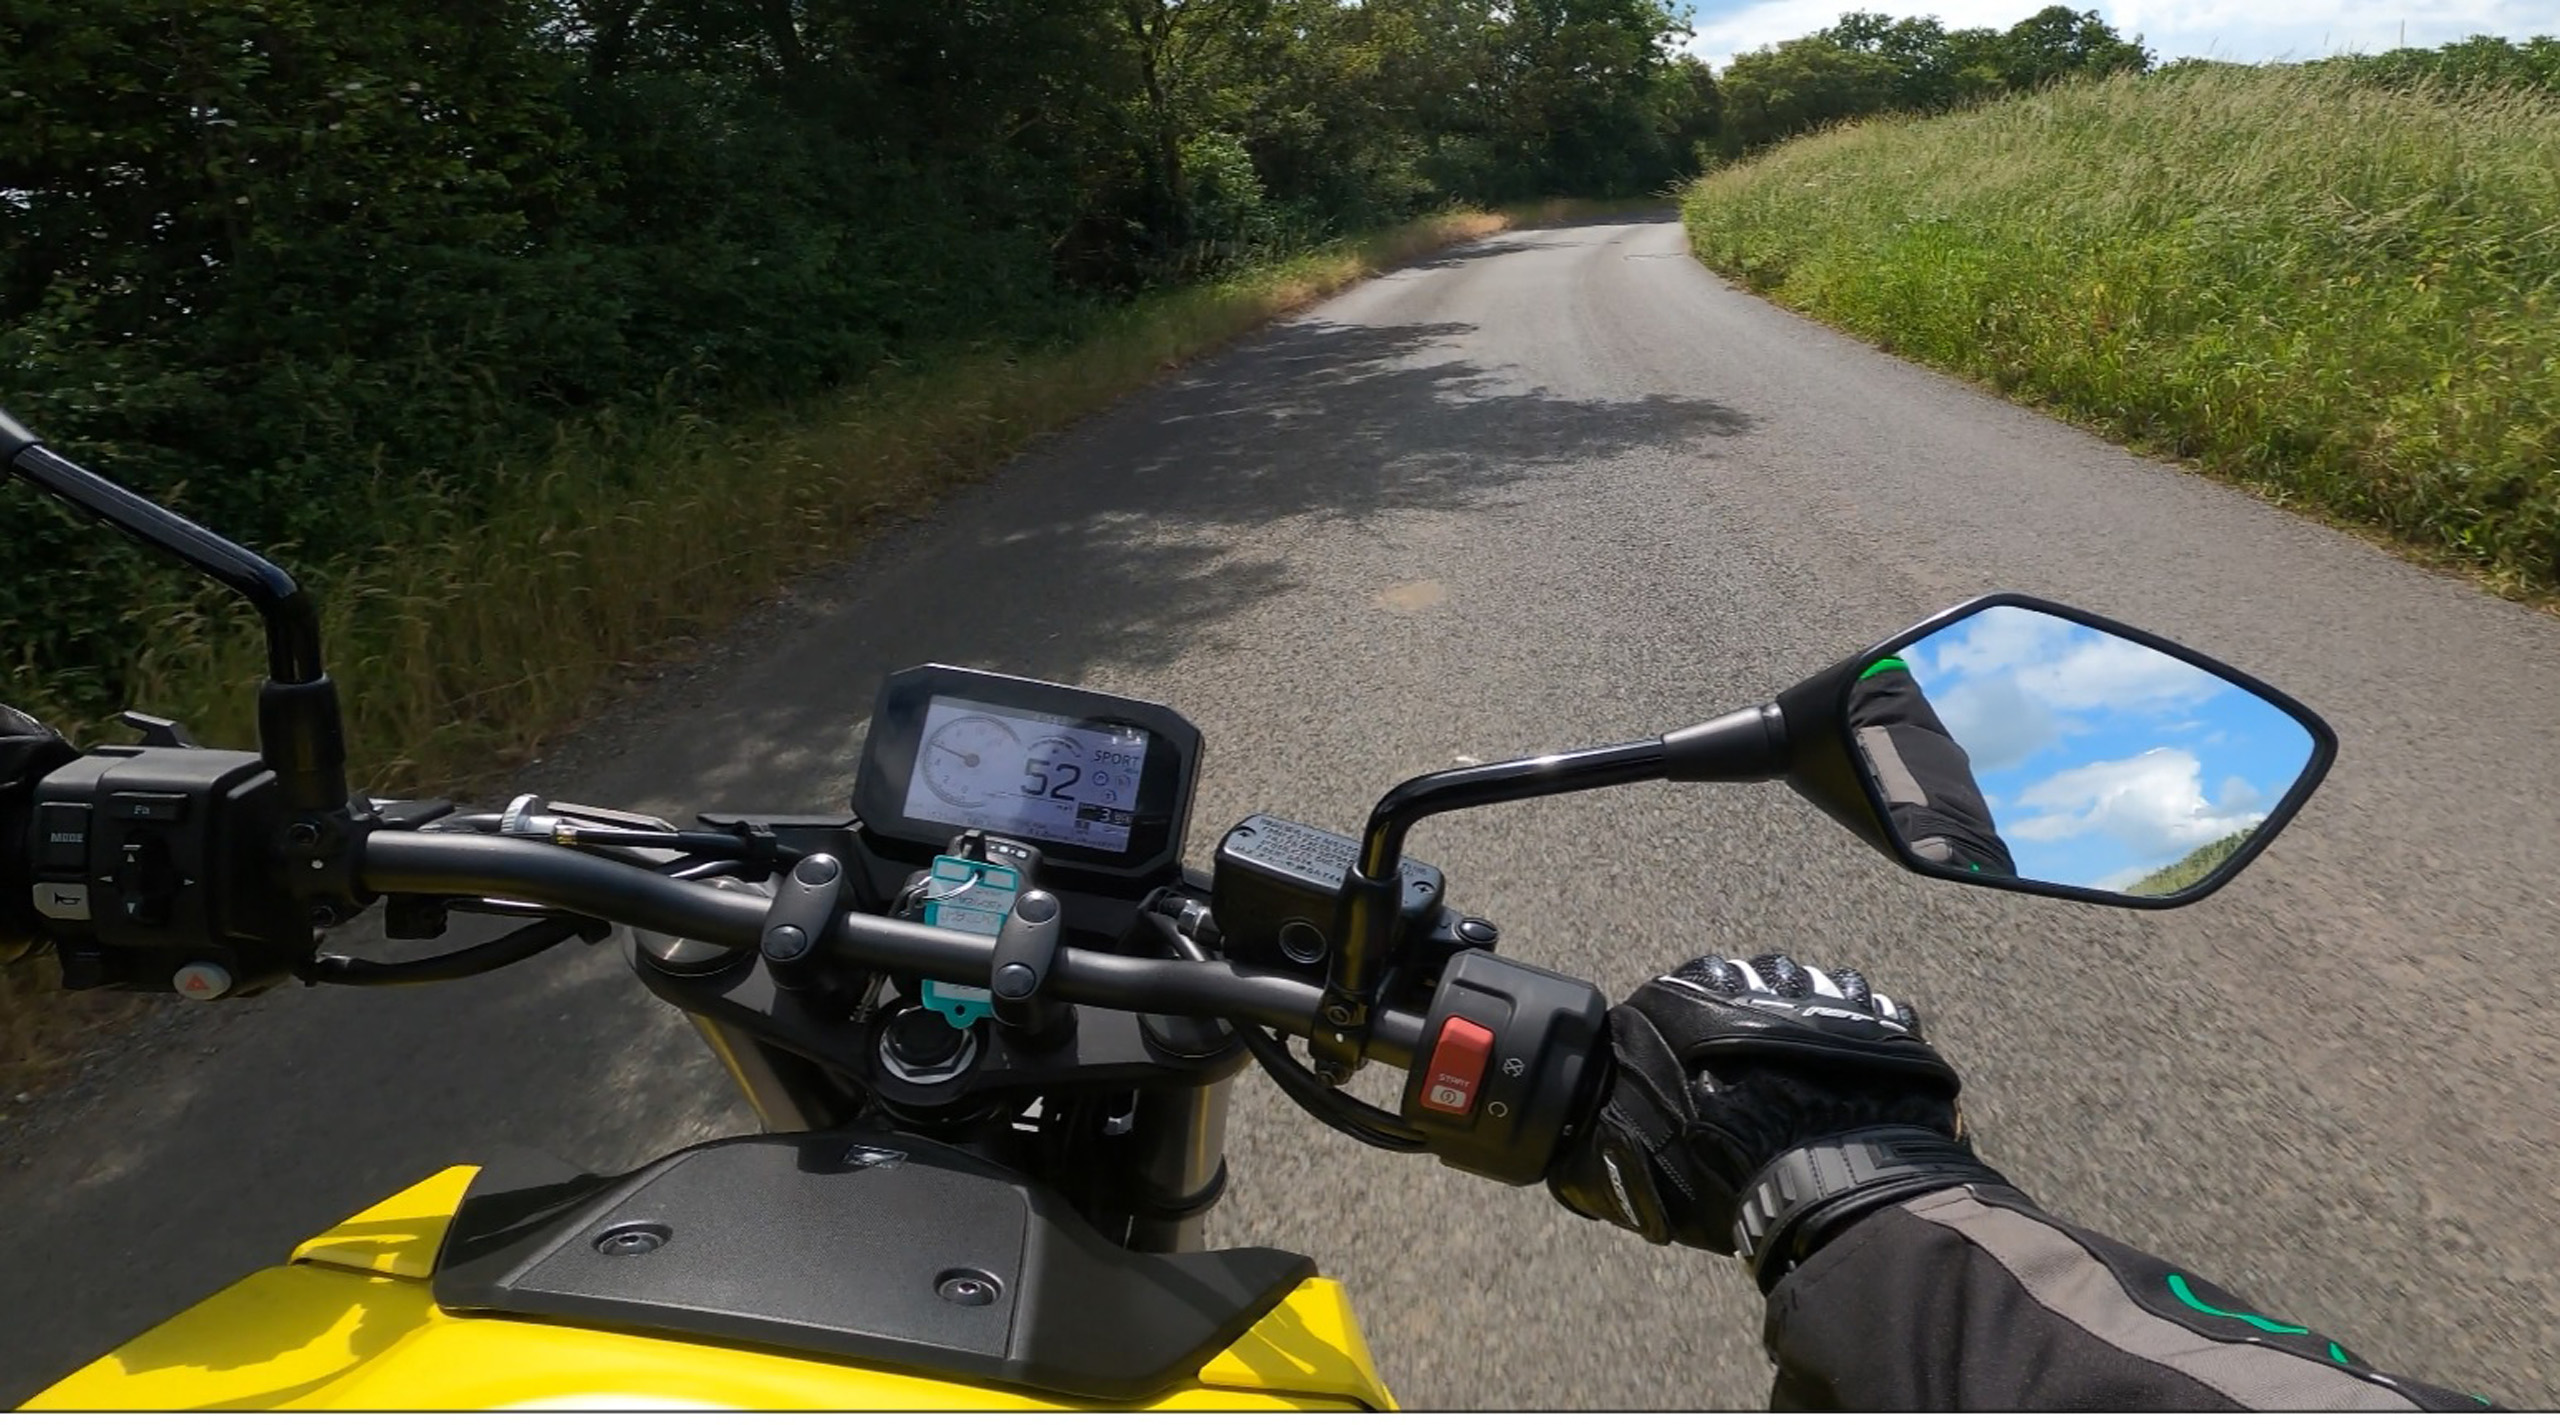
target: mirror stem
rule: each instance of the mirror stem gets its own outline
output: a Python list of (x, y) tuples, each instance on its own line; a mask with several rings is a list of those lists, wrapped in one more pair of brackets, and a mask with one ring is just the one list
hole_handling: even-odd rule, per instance
[(9, 470), (82, 513), (121, 530), (147, 546), (174, 556), (243, 595), (260, 612), (266, 624), (271, 678), (282, 683), (307, 683), (322, 677), (318, 623), (311, 601), (290, 575), (266, 559), (71, 462), (37, 443), (22, 447), (9, 463)]
[(1393, 880), (1398, 875), (1406, 834), (1421, 820), (1441, 813), (1552, 794), (1596, 789), (1659, 779), (1668, 771), (1665, 739), (1650, 739), (1639, 742), (1446, 770), (1411, 778), (1387, 792), (1374, 807), (1363, 835), (1360, 870), (1365, 878)]
[(270, 674), (258, 698), (261, 752), (275, 772), (294, 810), (319, 814), (343, 810), (347, 803), (342, 726), (335, 690), (323, 671), (317, 615), (310, 597), (287, 572), (266, 559), (46, 449), (23, 427), (0, 411), (0, 454), (5, 456), (5, 469), (87, 516), (115, 527), (151, 549), (172, 555), (245, 597), (263, 618)]
[(1360, 1062), (1370, 1005), (1385, 964), (1401, 902), (1401, 866), (1406, 835), (1420, 820), (1439, 813), (1554, 794), (1659, 780), (1667, 771), (1664, 740), (1647, 741), (1440, 771), (1409, 779), (1388, 792), (1375, 806), (1363, 834), (1359, 866), (1345, 881), (1334, 935), (1335, 953), (1324, 1005), (1309, 1042), (1319, 1073), (1338, 1083)]
[(1736, 710), (1692, 727), (1666, 735), (1662, 740), (1665, 756), (1661, 776), (1672, 782), (1751, 782), (1775, 779), (1787, 771), (1788, 742), (1783, 715), (1777, 703)]

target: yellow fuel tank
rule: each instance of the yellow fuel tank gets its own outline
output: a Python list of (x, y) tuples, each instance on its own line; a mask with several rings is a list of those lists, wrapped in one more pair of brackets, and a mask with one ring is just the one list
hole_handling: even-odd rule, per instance
[[(28, 1409), (103, 1410), (243, 1409), (434, 1410), (513, 1408), (957, 1409), (978, 1410), (1067, 1409), (1092, 1402), (707, 1342), (493, 1316), (446, 1314), (433, 1301), (429, 1277), (458, 1201), (478, 1169), (460, 1166), (430, 1178), (300, 1246), (287, 1266), (260, 1271), (127, 1344), (27, 1402)], [(1338, 1282), (1312, 1277), (1181, 1385), (1145, 1402), (1114, 1402), (1112, 1409), (1393, 1409)]]

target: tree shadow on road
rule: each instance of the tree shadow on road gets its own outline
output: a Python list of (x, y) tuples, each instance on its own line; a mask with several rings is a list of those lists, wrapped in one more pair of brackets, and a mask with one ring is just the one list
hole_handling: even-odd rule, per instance
[[(1466, 358), (1466, 325), (1363, 326), (1306, 320), (1286, 324), (1038, 447), (736, 630), (728, 653), (637, 687), (551, 763), (524, 770), (519, 788), (681, 815), (714, 808), (796, 811), (842, 808), (877, 681), (897, 668), (938, 660), (1075, 683), (1097, 666), (1161, 668), (1215, 643), (1219, 626), (1294, 587), (1275, 530), (1361, 526), (1500, 504), (1539, 482), (1584, 479), (1597, 462), (1644, 450), (1711, 462), (1718, 442), (1751, 429), (1749, 416), (1706, 400), (1572, 400)], [(0, 1277), (49, 1311), (0, 1344), (0, 1394), (16, 1398), (250, 1269), (280, 1261), (294, 1241), (430, 1172), (516, 1144), (615, 1169), (712, 1132), (752, 1126), (682, 1020), (645, 996), (616, 958), (566, 949), (498, 976), (407, 991), (289, 990), (249, 1003), (204, 1006), (170, 1052), (114, 1082), (0, 1193)], [(381, 944), (368, 918), (331, 945), (369, 958), (451, 947)], [(207, 1235), (171, 1202), (222, 1203), (222, 1232)]]
[(662, 811), (755, 803), (809, 805), (849, 783), (872, 688), (887, 673), (925, 661), (960, 663), (1069, 683), (1095, 665), (1158, 667), (1200, 648), (1221, 624), (1297, 586), (1291, 562), (1270, 552), (1270, 531), (1304, 520), (1366, 526), (1424, 512), (1452, 513), (1511, 504), (1532, 483), (1587, 478), (1594, 465), (1637, 451), (1672, 451), (1704, 464), (1718, 443), (1752, 429), (1752, 417), (1716, 402), (1656, 395), (1625, 401), (1566, 398), (1463, 356), (1464, 323), (1375, 327), (1301, 320), (1068, 433), (915, 524), (883, 536), (845, 578), (817, 581), (794, 603), (800, 631), (782, 631), (783, 653), (742, 664), (677, 739), (640, 736), (627, 746), (629, 776), (608, 777), (591, 795), (644, 795)]

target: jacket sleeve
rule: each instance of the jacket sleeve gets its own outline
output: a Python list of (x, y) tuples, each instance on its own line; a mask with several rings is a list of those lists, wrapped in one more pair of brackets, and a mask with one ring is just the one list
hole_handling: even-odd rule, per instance
[(2317, 1331), (2264, 1316), (2201, 1277), (2051, 1217), (2015, 1190), (1961, 1186), (1881, 1209), (1826, 1245), (1782, 1280), (1769, 1299), (1764, 1340), (1777, 1369), (1772, 1408), (2080, 1410), (2174, 1410), (2483, 1409), (2487, 1400), (2387, 1375)]
[(1897, 661), (1889, 660), (1868, 671), (1851, 688), (1848, 716), (1860, 749), (1885, 796), (1891, 820), (1902, 841), (1916, 853), (1954, 866), (2002, 877), (2015, 877), (2015, 864), (1972, 772), (1967, 752), (1953, 738), (1911, 674)]

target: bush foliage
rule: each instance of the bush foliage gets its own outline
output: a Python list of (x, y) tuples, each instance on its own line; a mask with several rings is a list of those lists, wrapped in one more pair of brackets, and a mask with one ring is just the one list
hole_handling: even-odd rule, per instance
[[(242, 540), (331, 566), (383, 559), (474, 527), (559, 448), (682, 410), (722, 419), (990, 345), (1032, 349), (1076, 335), (1127, 298), (1467, 200), (1656, 190), (1683, 171), (1704, 89), (1657, 0), (932, 0), (38, 0), (17, 0), (0, 19), (0, 400), (61, 450)], [(19, 698), (102, 710), (129, 696), (143, 609), (182, 599), (188, 583), (16, 493), (0, 498), (0, 664)]]
[(1738, 56), (1719, 79), (1722, 104), (1720, 150), (1737, 156), (1832, 123), (1885, 112), (1928, 113), (2061, 81), (2149, 69), (2153, 57), (2138, 41), (2123, 38), (2096, 13), (2053, 4), (2003, 30), (1987, 27), (1950, 30), (1933, 17), (1897, 19), (1875, 12), (1847, 12), (1838, 23), (1807, 36)]
[(2206, 878), (2239, 851), (2256, 833), (2255, 826), (2209, 843), (2190, 852), (2176, 861), (2131, 881), (2123, 892), (2134, 897), (2169, 897)]

